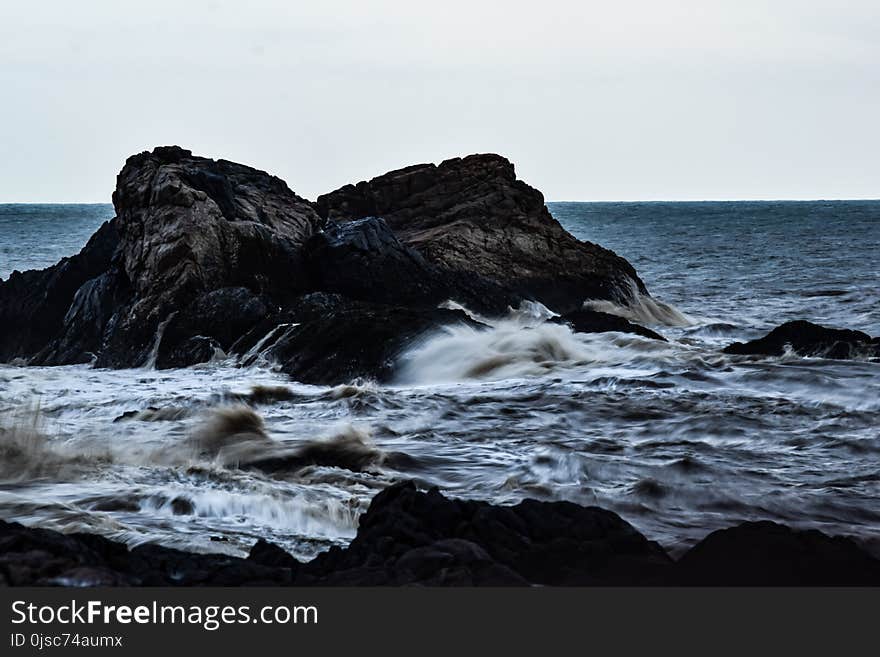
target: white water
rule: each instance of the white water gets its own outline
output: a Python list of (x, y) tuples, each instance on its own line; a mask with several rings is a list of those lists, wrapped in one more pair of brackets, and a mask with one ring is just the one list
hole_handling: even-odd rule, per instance
[[(510, 503), (526, 496), (608, 506), (672, 548), (683, 547), (715, 527), (759, 517), (857, 535), (870, 544), (880, 525), (875, 506), (876, 486), (871, 477), (880, 448), (876, 431), (880, 394), (877, 364), (784, 357), (757, 362), (720, 355), (713, 330), (703, 337), (693, 326), (669, 332), (669, 344), (622, 333), (573, 334), (567, 326), (543, 322), (541, 309), (518, 309), (483, 332), (459, 326), (437, 330), (402, 356), (399, 379), (389, 388), (365, 381), (330, 388), (296, 385), (266, 366), (240, 369), (231, 360), (183, 370), (159, 371), (0, 367), (0, 440), (8, 468), (1, 473), (0, 506), (6, 516), (67, 530), (97, 531), (132, 544), (150, 540), (190, 549), (242, 553), (260, 536), (279, 543), (303, 558), (353, 537), (358, 518), (376, 492), (396, 479), (413, 477), (457, 495)], [(317, 445), (331, 462), (264, 473), (245, 466), (251, 461), (300, 453)], [(331, 463), (363, 463), (360, 472)], [(254, 407), (241, 406), (250, 398), (267, 401)]]
[(611, 301), (588, 299), (583, 304), (585, 308), (617, 315), (634, 322), (649, 325), (659, 325), (671, 327), (685, 327), (693, 324), (694, 320), (686, 315), (670, 304), (665, 303), (653, 297), (640, 292), (634, 281), (630, 281), (629, 288), (630, 303), (625, 305)]

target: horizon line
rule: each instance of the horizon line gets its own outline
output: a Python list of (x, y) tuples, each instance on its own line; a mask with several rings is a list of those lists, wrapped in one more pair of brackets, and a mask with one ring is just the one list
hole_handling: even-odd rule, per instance
[[(880, 196), (876, 197), (858, 197), (840, 198), (826, 197), (804, 198), (785, 197), (775, 198), (766, 197), (754, 198), (715, 198), (693, 199), (656, 198), (630, 199), (545, 199), (545, 204), (556, 203), (727, 203), (750, 202), (850, 202), (863, 201), (880, 202)], [(0, 206), (5, 205), (102, 205), (112, 206), (112, 202), (104, 201), (0, 201)], [(315, 202), (309, 200), (310, 204)]]

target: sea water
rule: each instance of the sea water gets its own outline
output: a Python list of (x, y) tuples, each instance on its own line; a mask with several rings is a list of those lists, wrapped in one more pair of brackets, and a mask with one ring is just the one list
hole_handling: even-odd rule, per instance
[[(714, 529), (761, 518), (853, 536), (878, 553), (880, 545), (880, 363), (795, 357), (732, 357), (720, 352), (730, 342), (757, 337), (789, 318), (880, 334), (880, 202), (550, 203), (551, 214), (574, 235), (610, 248), (633, 263), (653, 296), (632, 308), (593, 304), (650, 326), (670, 339), (666, 343), (618, 333), (583, 335), (543, 321), (547, 313), (535, 303), (515, 310), (482, 332), (459, 326), (440, 329), (418, 341), (401, 358), (398, 379), (388, 386), (362, 380), (335, 387), (306, 386), (289, 380), (264, 359), (248, 370), (224, 359), (182, 370), (100, 370), (87, 367), (0, 367), (0, 518), (69, 531), (93, 531), (134, 545), (151, 541), (186, 549), (244, 554), (259, 536), (280, 544), (302, 559), (352, 538), (372, 495), (394, 481), (411, 478), (455, 496), (510, 503), (526, 497), (600, 505), (613, 510), (676, 553)], [(16, 269), (43, 268), (78, 251), (95, 229), (114, 214), (111, 206), (0, 206), (0, 278)], [(263, 438), (250, 446), (255, 450), (329, 443), (365, 456), (359, 471), (318, 465), (269, 475), (240, 468), (219, 453), (197, 449), (197, 438), (242, 409), (242, 396), (282, 386), (289, 391), (254, 408)]]

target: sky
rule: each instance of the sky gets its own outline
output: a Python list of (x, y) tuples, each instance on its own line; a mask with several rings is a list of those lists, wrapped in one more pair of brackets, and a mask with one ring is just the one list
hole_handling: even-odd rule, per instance
[(118, 171), (130, 154), (173, 143), (205, 156), (237, 161), (274, 173), (307, 198), (411, 164), (482, 152), (497, 152), (513, 160), (520, 178), (541, 190), (548, 200), (628, 200), (880, 198), (880, 2), (837, 0), (623, 0), (537, 1), (259, 0), (152, 0), (147, 3), (87, 0), (0, 0), (0, 202), (109, 202)]

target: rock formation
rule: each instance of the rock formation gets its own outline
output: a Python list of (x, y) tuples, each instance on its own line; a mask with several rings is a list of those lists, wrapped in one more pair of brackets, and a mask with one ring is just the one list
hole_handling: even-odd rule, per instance
[(865, 333), (853, 330), (828, 328), (803, 320), (787, 322), (774, 329), (764, 337), (744, 343), (739, 342), (729, 345), (724, 349), (724, 353), (740, 355), (760, 355), (781, 356), (789, 346), (794, 353), (803, 356), (811, 356), (835, 359), (850, 359), (860, 357), (871, 357), (880, 358), (880, 338), (872, 338)]
[[(442, 324), (472, 321), (463, 314), (438, 309), (438, 304), (451, 299), (484, 315), (499, 315), (529, 298), (561, 312), (578, 310), (586, 298), (625, 301), (644, 287), (629, 263), (611, 252), (572, 237), (549, 215), (540, 193), (516, 178), (512, 164), (497, 155), (475, 155), (434, 165), (416, 165), (321, 197), (316, 205), (297, 196), (278, 178), (243, 165), (198, 157), (179, 147), (162, 147), (130, 157), (119, 175), (113, 200), (117, 216), (97, 232), (81, 253), (41, 272), (16, 273), (0, 285), (0, 360), (52, 365), (93, 362), (99, 367), (185, 367), (223, 355), (247, 356), (257, 344), (271, 351), (285, 372), (306, 383), (336, 383), (352, 377), (390, 378), (396, 356), (416, 337)], [(591, 323), (591, 330), (625, 330), (622, 321)]]
[(332, 222), (350, 221), (369, 216), (381, 216), (402, 242), (420, 252), (427, 261), (454, 275), (479, 276), (516, 296), (537, 300), (559, 313), (579, 309), (585, 299), (609, 299), (626, 304), (630, 299), (632, 283), (645, 294), (645, 287), (629, 263), (610, 251), (591, 243), (579, 241), (561, 227), (545, 207), (542, 193), (516, 178), (513, 164), (499, 155), (484, 154), (452, 159), (438, 165), (424, 164), (393, 171), (368, 181), (346, 186), (318, 198), (317, 207), (321, 215)]

